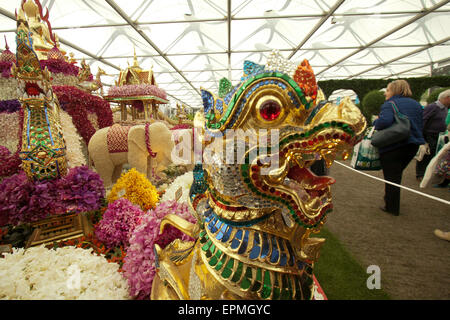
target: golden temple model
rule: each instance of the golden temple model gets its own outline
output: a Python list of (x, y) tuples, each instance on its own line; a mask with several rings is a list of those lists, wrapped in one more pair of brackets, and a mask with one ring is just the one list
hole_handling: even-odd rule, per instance
[(12, 68), (12, 72), (18, 81), (18, 89), (21, 93), (19, 100), (24, 111), (22, 142), (20, 157), (22, 161), (22, 167), (30, 180), (37, 180), (57, 178), (63, 176), (67, 173), (66, 146), (62, 132), (59, 113), (60, 109), (58, 101), (52, 90), (50, 82), (50, 75), (47, 69), (42, 70), (39, 59), (32, 46), (32, 34), (28, 28), (28, 24), (24, 17), (19, 15), (17, 21), (17, 64)]

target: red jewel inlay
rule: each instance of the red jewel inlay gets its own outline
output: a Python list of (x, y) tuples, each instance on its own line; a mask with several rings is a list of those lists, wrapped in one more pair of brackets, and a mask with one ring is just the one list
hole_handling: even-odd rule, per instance
[(281, 111), (281, 106), (276, 102), (272, 100), (268, 100), (262, 104), (259, 111), (263, 119), (270, 121), (274, 120), (280, 115)]

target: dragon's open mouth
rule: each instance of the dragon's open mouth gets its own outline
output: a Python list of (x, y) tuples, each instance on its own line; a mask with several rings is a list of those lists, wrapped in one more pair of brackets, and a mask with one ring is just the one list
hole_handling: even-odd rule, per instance
[(27, 79), (27, 80), (23, 79), (22, 81), (19, 81), (19, 86), (18, 91), (20, 91), (20, 95), (21, 95), (23, 100), (39, 100), (50, 99), (51, 92), (48, 89), (47, 93), (44, 88), (43, 90), (43, 85), (42, 81), (38, 80), (31, 80)]
[(317, 176), (310, 171), (309, 169), (295, 165), (289, 169), (287, 176), (282, 184), (292, 190), (300, 201), (310, 210), (314, 211), (318, 210), (330, 202), (330, 185), (335, 183), (335, 179), (325, 176)]

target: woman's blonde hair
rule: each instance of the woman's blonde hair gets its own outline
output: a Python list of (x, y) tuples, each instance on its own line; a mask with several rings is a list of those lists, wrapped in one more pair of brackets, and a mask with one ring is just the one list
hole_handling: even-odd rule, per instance
[(390, 82), (388, 85), (390, 89), (390, 90), (393, 94), (394, 95), (400, 95), (408, 97), (410, 97), (412, 96), (412, 92), (408, 83), (406, 80), (397, 80)]

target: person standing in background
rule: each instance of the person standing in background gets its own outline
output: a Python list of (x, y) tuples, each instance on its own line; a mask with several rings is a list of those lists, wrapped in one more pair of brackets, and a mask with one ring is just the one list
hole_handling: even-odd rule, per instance
[[(422, 107), (418, 102), (411, 98), (412, 94), (410, 87), (407, 81), (403, 80), (396, 80), (389, 83), (384, 94), (386, 99), (381, 108), (379, 116), (374, 122), (375, 130), (382, 130), (391, 126), (395, 122), (393, 103), (397, 106), (399, 112), (407, 116), (411, 125), (409, 137), (407, 139), (379, 149), (381, 166), (383, 171), (384, 179), (397, 184), (401, 184), (402, 175), (403, 171), (408, 165), (418, 151), (420, 145), (425, 143), (422, 133), (423, 125), (423, 111)], [(385, 205), (380, 209), (391, 214), (398, 216), (400, 207), (400, 188), (386, 182), (384, 199)]]
[(446, 131), (446, 120), (450, 104), (450, 88), (440, 93), (437, 101), (426, 106), (423, 111), (423, 135), (425, 140), (428, 145), (428, 152), (423, 156), (422, 160), (416, 162), (416, 178), (419, 182), (422, 180), (428, 165), (432, 158), (435, 157), (438, 138), (440, 133)]

